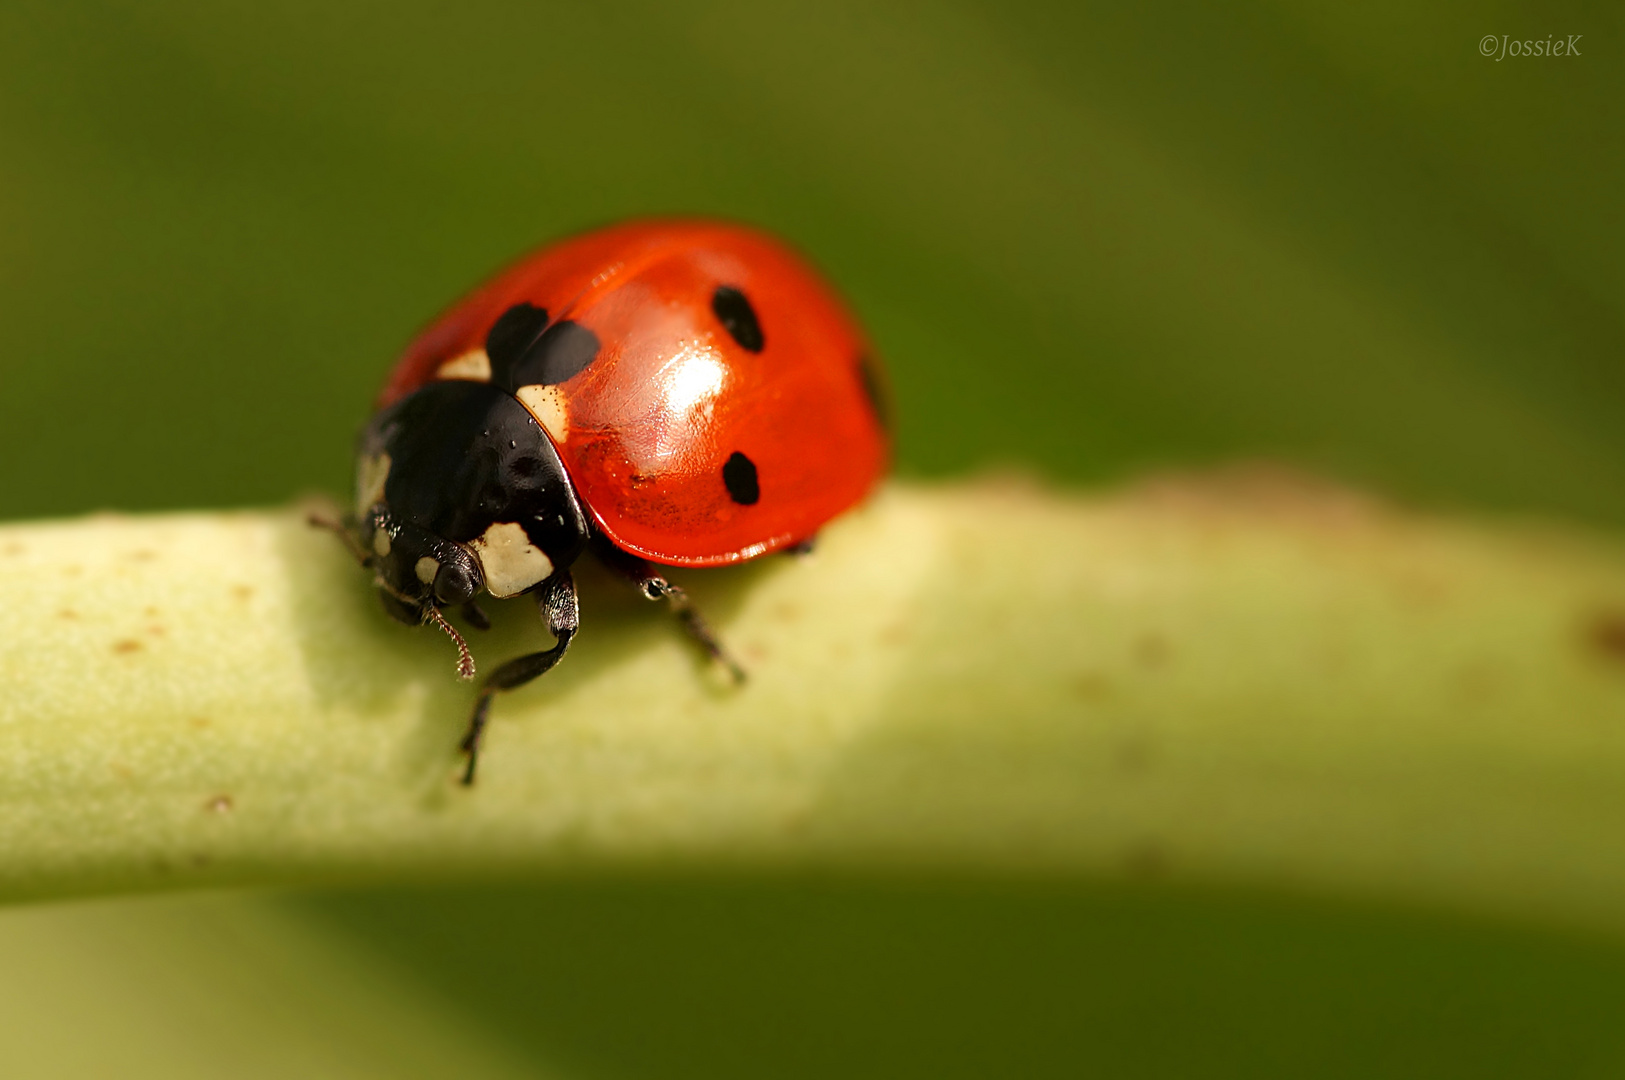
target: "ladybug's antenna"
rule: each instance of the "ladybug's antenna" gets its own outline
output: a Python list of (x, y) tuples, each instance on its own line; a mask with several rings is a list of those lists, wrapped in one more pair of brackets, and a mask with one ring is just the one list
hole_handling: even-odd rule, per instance
[(475, 663), (466, 642), (458, 632), (432, 604), (426, 604), (423, 608), (426, 620), (433, 623), (451, 638), (459, 653), (457, 668), (459, 678), (464, 681), (472, 680), (476, 672)]

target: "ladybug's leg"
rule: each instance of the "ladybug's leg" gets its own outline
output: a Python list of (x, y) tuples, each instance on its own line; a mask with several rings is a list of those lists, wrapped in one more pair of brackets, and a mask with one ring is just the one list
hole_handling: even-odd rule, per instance
[(318, 514), (312, 513), (307, 516), (307, 524), (312, 527), (325, 529), (337, 534), (347, 549), (363, 567), (370, 567), (372, 563), (372, 556), (362, 548), (351, 525)]
[(733, 656), (725, 649), (708, 623), (683, 590), (658, 575), (652, 573), (637, 584), (644, 595), (651, 600), (666, 600), (684, 630), (707, 654), (712, 660), (725, 666), (735, 682), (740, 685), (746, 681), (746, 672)]
[(496, 693), (521, 686), (546, 673), (562, 658), (579, 626), (577, 595), (572, 577), (568, 571), (560, 571), (536, 594), (539, 612), (557, 643), (550, 649), (518, 657), (503, 664), (488, 676), (482, 686), (465, 736), (460, 745), (468, 760), (462, 783), (469, 786), (473, 783), (478, 756), (493, 697)]
[(708, 623), (683, 590), (663, 578), (649, 562), (603, 543), (597, 549), (601, 560), (611, 569), (631, 582), (648, 600), (666, 600), (683, 629), (706, 653), (711, 659), (727, 668), (736, 683), (741, 684), (746, 681), (746, 671), (723, 646)]

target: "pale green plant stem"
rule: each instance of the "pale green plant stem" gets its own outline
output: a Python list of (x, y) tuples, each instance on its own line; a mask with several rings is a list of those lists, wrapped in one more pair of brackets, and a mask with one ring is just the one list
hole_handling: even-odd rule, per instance
[[(1618, 547), (1548, 529), (1496, 527), (1401, 515), (1344, 494), (1300, 488), (1179, 484), (1089, 500), (983, 483), (939, 488), (895, 486), (828, 530), (814, 555), (678, 576), (752, 673), (743, 689), (706, 664), (663, 611), (600, 574), (582, 573), (583, 630), (565, 663), (537, 684), (499, 699), (477, 786), (459, 788), (456, 746), (472, 697), (444, 636), (391, 624), (374, 603), (365, 573), (296, 510), (87, 519), (0, 527), (0, 561), (12, 601), (0, 648), (0, 893), (20, 897), (172, 884), (452, 875), (633, 861), (954, 869), (978, 873), (1123, 874), (1262, 884), (1548, 917), (1625, 931), (1625, 558)], [(470, 637), (483, 670), (546, 639), (528, 602), (499, 606), (496, 629)]]

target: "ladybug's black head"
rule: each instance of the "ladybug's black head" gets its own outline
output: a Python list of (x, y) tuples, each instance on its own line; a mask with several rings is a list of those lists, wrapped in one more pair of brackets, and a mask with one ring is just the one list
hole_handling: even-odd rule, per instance
[(358, 465), (357, 539), (371, 557), (385, 608), (395, 618), (414, 625), (434, 617), (435, 609), (467, 603), (483, 591), (500, 598), (527, 592), (570, 566), (586, 547), (589, 526), (556, 451), (528, 410), (515, 398), (490, 384), (470, 381), (434, 381), (376, 415), (362, 437)]
[(466, 546), (449, 542), (414, 524), (395, 522), (381, 502), (361, 525), (361, 534), (368, 539), (384, 608), (398, 620), (413, 626), (424, 621), (426, 606), (443, 607), (460, 605), (473, 599), (484, 586), (483, 571), (478, 561)]

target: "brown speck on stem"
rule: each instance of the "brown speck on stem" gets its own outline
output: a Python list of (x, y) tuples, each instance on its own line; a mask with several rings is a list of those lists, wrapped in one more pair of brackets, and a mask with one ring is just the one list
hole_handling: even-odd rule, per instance
[(142, 562), (155, 560), (157, 557), (156, 553), (147, 549), (139, 549), (128, 553), (127, 557), (132, 561)]
[(1123, 773), (1136, 774), (1146, 772), (1153, 765), (1153, 751), (1149, 742), (1142, 737), (1131, 737), (1117, 747), (1115, 758), (1118, 767)]
[(1473, 661), (1457, 672), (1455, 682), (1462, 696), (1470, 702), (1481, 703), (1492, 700), (1503, 689), (1505, 665), (1494, 660), (1486, 658)]
[(1078, 675), (1071, 681), (1071, 688), (1075, 696), (1087, 701), (1100, 701), (1110, 697), (1112, 692), (1111, 680), (1097, 672), (1086, 672)]
[(58, 617), (65, 620), (77, 620), (79, 617), (78, 613), (72, 609), (63, 609), (58, 612)]
[(140, 651), (143, 647), (142, 643), (136, 640), (130, 639), (122, 639), (113, 643), (112, 650), (115, 654), (130, 654)]
[(231, 594), (237, 600), (245, 602), (252, 598), (254, 591), (253, 587), (245, 584), (239, 584), (231, 587)]
[(1140, 636), (1133, 645), (1133, 655), (1136, 662), (1143, 666), (1151, 668), (1160, 667), (1170, 659), (1171, 648), (1165, 637), (1155, 632)]
[(1161, 846), (1154, 840), (1146, 839), (1130, 847), (1123, 855), (1123, 866), (1126, 872), (1133, 877), (1143, 879), (1157, 878), (1163, 875), (1167, 868), (1167, 855)]
[(1451, 598), (1452, 590), (1451, 585), (1441, 577), (1420, 572), (1409, 572), (1396, 576), (1394, 584), (1401, 602), (1420, 608), (1437, 607)]
[(900, 646), (908, 643), (911, 632), (911, 627), (906, 621), (897, 621), (889, 624), (881, 630), (879, 637), (881, 644), (889, 646)]
[(221, 814), (229, 812), (235, 807), (230, 794), (220, 794), (207, 799), (204, 805), (205, 810), (212, 813)]
[(3, 549), (3, 553), (8, 556), (19, 556), (25, 553), (25, 549), (24, 545), (13, 541), (6, 544)]
[(1584, 636), (1588, 647), (1597, 654), (1614, 662), (1625, 664), (1625, 612), (1616, 608), (1593, 613), (1586, 622)]

